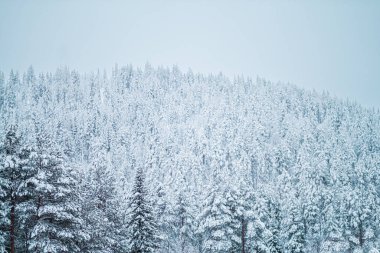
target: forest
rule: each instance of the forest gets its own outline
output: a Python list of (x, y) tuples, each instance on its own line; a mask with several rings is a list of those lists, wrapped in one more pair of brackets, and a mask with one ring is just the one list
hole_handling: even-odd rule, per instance
[(366, 108), (355, 102), (336, 98), (325, 92), (308, 91), (287, 83), (273, 83), (262, 78), (254, 79), (242, 76), (227, 77), (222, 74), (204, 74), (182, 71), (177, 67), (156, 67), (146, 64), (143, 68), (115, 65), (111, 72), (101, 71), (82, 73), (62, 66), (54, 72), (35, 72), (32, 66), (24, 74), (13, 70), (8, 74), (0, 72), (0, 253), (147, 253), (151, 252), (166, 253), (374, 253), (380, 252), (380, 110), (372, 108)]

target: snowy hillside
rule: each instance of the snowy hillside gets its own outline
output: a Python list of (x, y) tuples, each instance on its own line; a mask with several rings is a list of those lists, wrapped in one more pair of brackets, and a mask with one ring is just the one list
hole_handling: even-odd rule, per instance
[(239, 77), (232, 80), (222, 75), (204, 75), (181, 71), (176, 68), (156, 68), (146, 65), (145, 69), (137, 69), (130, 66), (113, 69), (112, 73), (81, 73), (61, 67), (54, 73), (35, 73), (31, 67), (26, 73), (0, 74), (0, 138), (1, 142), (0, 181), (0, 252), (238, 252), (380, 252), (380, 112), (352, 103), (332, 98), (327, 94), (306, 91), (290, 85), (274, 84), (264, 80)]

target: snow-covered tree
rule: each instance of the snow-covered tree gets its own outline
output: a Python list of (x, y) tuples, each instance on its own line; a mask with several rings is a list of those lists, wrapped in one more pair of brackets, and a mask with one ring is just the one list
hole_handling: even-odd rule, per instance
[(173, 220), (172, 229), (174, 233), (174, 237), (177, 247), (176, 253), (177, 252), (183, 253), (188, 252), (194, 252), (195, 237), (194, 232), (195, 234), (195, 219), (193, 211), (191, 209), (191, 204), (183, 193), (179, 193), (174, 207), (173, 213)]
[(233, 213), (228, 204), (227, 197), (228, 191), (221, 191), (217, 188), (213, 188), (210, 192), (204, 202), (202, 211), (198, 219), (199, 225), (197, 232), (201, 234), (202, 240), (202, 248), (203, 252), (230, 252), (233, 248), (233, 244), (239, 242), (240, 238), (236, 236), (237, 223), (234, 219)]
[(29, 251), (45, 253), (66, 252), (80, 252), (79, 244), (85, 237), (83, 230), (83, 221), (80, 216), (81, 210), (77, 190), (77, 180), (76, 175), (72, 168), (66, 166), (61, 154), (54, 150), (54, 146), (49, 137), (43, 133), (39, 133), (36, 142), (36, 150), (31, 155), (32, 165), (38, 171), (33, 180), (35, 185), (33, 194), (35, 206), (34, 211), (34, 224), (30, 236)]
[(142, 168), (138, 168), (136, 173), (134, 185), (132, 191), (132, 196), (130, 197), (128, 221), (127, 225), (130, 232), (129, 237), (129, 242), (127, 246), (128, 250), (133, 253), (147, 253), (154, 252), (159, 248), (158, 239), (158, 229), (156, 221), (154, 216), (153, 209), (151, 202), (149, 198), (149, 194), (145, 185), (145, 178), (144, 173)]
[(122, 221), (120, 213), (121, 210), (116, 185), (116, 179), (111, 168), (108, 154), (105, 145), (96, 139), (92, 145), (90, 155), (91, 164), (89, 169), (84, 176), (84, 180), (82, 188), (82, 200), (83, 206), (82, 213), (85, 223), (85, 229), (88, 234), (90, 239), (85, 241), (84, 245), (81, 248), (81, 252), (101, 253), (114, 252), (123, 252), (120, 243), (122, 236)]
[(303, 223), (301, 210), (296, 206), (292, 206), (290, 209), (288, 214), (284, 221), (284, 226), (286, 238), (285, 246), (286, 252), (293, 253), (302, 253), (306, 252), (305, 249), (305, 230), (304, 223)]
[(0, 204), (2, 208), (1, 211), (1, 219), (0, 223), (1, 229), (0, 239), (3, 243), (0, 249), (4, 250), (4, 247), (11, 252), (24, 249), (26, 243), (29, 227), (26, 226), (24, 217), (29, 208), (31, 193), (29, 180), (34, 176), (35, 170), (29, 166), (30, 150), (22, 148), (21, 139), (16, 132), (16, 127), (11, 127), (5, 137), (4, 143), (1, 149), (0, 172), (0, 188), (1, 200)]
[(274, 253), (281, 252), (280, 237), (279, 239), (280, 219), (279, 215), (280, 210), (276, 207), (275, 203), (270, 200), (270, 196), (263, 196), (257, 193), (255, 200), (251, 208), (249, 208), (246, 212), (249, 216), (247, 230), (247, 246), (248, 252), (265, 252)]

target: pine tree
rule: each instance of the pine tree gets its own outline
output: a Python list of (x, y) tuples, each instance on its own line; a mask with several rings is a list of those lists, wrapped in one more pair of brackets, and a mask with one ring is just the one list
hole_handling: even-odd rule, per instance
[(244, 191), (231, 190), (226, 193), (227, 205), (231, 213), (231, 227), (233, 227), (233, 234), (229, 237), (232, 243), (232, 247), (231, 252), (247, 252), (248, 247), (247, 246), (247, 225), (250, 219), (251, 219), (250, 215), (253, 213), (249, 211), (252, 209), (251, 202), (251, 195)]
[(341, 200), (339, 195), (334, 190), (333, 195), (336, 201), (329, 200), (324, 211), (324, 216), (326, 219), (323, 225), (323, 230), (325, 238), (321, 245), (321, 253), (336, 253), (345, 252), (349, 249), (349, 245), (348, 241), (344, 237), (344, 212), (339, 209), (344, 206), (340, 204)]
[(202, 236), (203, 241), (202, 246), (204, 252), (231, 252), (233, 245), (233, 240), (237, 241), (241, 238), (235, 236), (237, 228), (235, 220), (233, 219), (233, 215), (230, 208), (229, 209), (228, 202), (226, 196), (228, 191), (222, 192), (218, 191), (218, 189), (213, 189), (207, 197), (204, 204), (204, 208), (200, 215), (199, 220), (199, 224), (198, 231)]
[(35, 202), (34, 224), (31, 235), (29, 250), (33, 252), (50, 253), (80, 252), (79, 245), (80, 241), (84, 239), (85, 235), (82, 230), (83, 222), (80, 216), (80, 207), (76, 190), (77, 180), (74, 172), (71, 168), (66, 166), (60, 153), (54, 150), (54, 146), (46, 134), (39, 133), (37, 139), (36, 152), (34, 152), (31, 158), (33, 162), (33, 166), (37, 169), (37, 173), (34, 179), (35, 188), (33, 193)]
[(37, 173), (36, 169), (33, 165), (31, 161), (33, 154), (33, 150), (28, 148), (23, 150), (24, 167), (23, 172), (24, 175), (23, 180), (19, 188), (19, 202), (17, 206), (16, 211), (18, 222), (16, 229), (16, 234), (18, 239), (16, 243), (18, 251), (23, 251), (27, 252), (30, 242), (30, 237), (33, 224), (32, 214), (34, 210), (34, 188), (35, 190), (34, 178)]
[(128, 225), (130, 230), (130, 235), (128, 248), (129, 248), (131, 253), (147, 253), (154, 252), (158, 249), (157, 234), (157, 226), (153, 212), (153, 210), (148, 194), (147, 190), (144, 184), (145, 180), (144, 174), (142, 168), (139, 168), (136, 173), (135, 180), (129, 207), (129, 221)]
[(248, 243), (247, 247), (249, 252), (262, 253), (271, 252), (277, 252), (278, 242), (276, 236), (276, 231), (272, 224), (274, 221), (269, 210), (269, 205), (268, 200), (264, 197), (257, 194), (255, 199), (254, 204), (248, 212), (251, 213), (248, 221), (247, 234)]
[[(7, 211), (8, 209), (6, 201), (5, 202), (6, 196), (6, 191), (3, 189), (5, 188), (3, 184), (4, 184), (3, 178), (0, 178), (0, 253), (5, 253), (5, 247), (7, 239), (6, 237), (7, 235), (7, 229), (6, 229), (9, 222), (7, 215)], [(1, 171), (3, 169), (1, 168), (0, 168)]]
[(85, 182), (82, 189), (83, 193), (83, 215), (85, 222), (85, 227), (89, 234), (90, 240), (86, 241), (84, 246), (82, 247), (81, 252), (89, 252), (93, 253), (98, 252), (107, 253), (120, 252), (122, 247), (118, 244), (120, 240), (121, 226), (120, 208), (119, 206), (115, 183), (115, 178), (110, 167), (111, 166), (108, 160), (108, 156), (105, 145), (98, 140), (95, 140), (90, 150), (91, 167), (85, 176)]
[(285, 220), (285, 229), (286, 239), (285, 246), (286, 252), (293, 253), (304, 253), (305, 251), (305, 239), (304, 224), (302, 220), (302, 216), (301, 211), (298, 206), (292, 206), (288, 215)]
[(12, 253), (22, 249), (26, 239), (21, 232), (29, 230), (22, 225), (22, 216), (27, 205), (26, 204), (30, 199), (30, 192), (28, 188), (31, 184), (27, 184), (34, 174), (34, 170), (28, 164), (30, 156), (30, 150), (21, 147), (21, 138), (17, 136), (15, 127), (11, 127), (11, 128), (6, 135), (4, 144), (1, 151), (0, 172), (0, 199), (2, 208), (0, 213), (1, 221), (0, 227), (1, 229), (0, 240), (4, 242), (5, 248)]
[(172, 225), (175, 232), (175, 236), (176, 244), (179, 246), (177, 252), (182, 253), (191, 252), (193, 249), (193, 245), (195, 240), (194, 235), (194, 223), (195, 221), (192, 213), (190, 209), (191, 205), (185, 197), (183, 193), (180, 193), (177, 198), (173, 213), (174, 217), (174, 221)]
[(160, 245), (160, 250), (167, 252), (169, 252), (172, 246), (171, 237), (172, 237), (170, 229), (170, 226), (172, 222), (172, 217), (171, 213), (172, 213), (171, 207), (168, 203), (166, 194), (162, 184), (159, 182), (156, 192), (155, 196), (153, 196), (153, 210), (154, 214), (157, 218), (156, 219), (157, 226), (160, 233), (157, 238), (158, 238)]
[(270, 253), (282, 253), (280, 238), (281, 220), (279, 203), (275, 200), (273, 199), (269, 199), (268, 204), (268, 213), (269, 217), (268, 224), (268, 228), (271, 233), (271, 236), (269, 241), (267, 242)]
[[(16, 220), (15, 215), (17, 203), (17, 195), (16, 191), (21, 182), (20, 181), (20, 177), (18, 169), (20, 163), (18, 154), (20, 147), (20, 138), (17, 136), (14, 128), (11, 128), (8, 132), (6, 136), (5, 141), (2, 152), (1, 167), (1, 174), (2, 188), (3, 194), (2, 205), (5, 206), (5, 218), (8, 222), (3, 225), (3, 234), (6, 234), (9, 241), (7, 247), (11, 253), (15, 252), (15, 234)], [(8, 226), (10, 228), (8, 231)], [(9, 225), (7, 224), (9, 221)]]

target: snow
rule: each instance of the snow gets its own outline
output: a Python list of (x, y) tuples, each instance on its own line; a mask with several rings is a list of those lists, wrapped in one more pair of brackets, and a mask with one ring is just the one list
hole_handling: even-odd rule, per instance
[[(54, 73), (35, 74), (32, 68), (22, 77), (13, 71), (8, 78), (0, 78), (0, 136), (2, 144), (0, 166), (0, 220), (7, 228), (12, 197), (17, 196), (16, 210), (20, 225), (32, 235), (31, 241), (20, 243), (40, 252), (123, 252), (142, 244), (141, 238), (146, 237), (146, 249), (155, 252), (222, 252), (241, 251), (244, 238), (246, 252), (313, 252), (316, 248), (321, 252), (378, 252), (380, 247), (380, 113), (348, 101), (342, 101), (317, 93), (282, 84), (274, 84), (262, 79), (253, 80), (240, 77), (230, 80), (222, 75), (183, 73), (176, 68), (156, 68), (134, 69), (130, 66), (126, 68), (114, 68), (111, 75), (87, 73), (61, 68)], [(132, 231), (128, 224), (136, 224), (136, 218), (145, 225), (145, 229)], [(9, 231), (0, 231), (0, 245), (8, 243)], [(59, 239), (53, 241), (45, 231), (52, 231)], [(144, 178), (138, 186), (136, 177), (138, 170)], [(27, 240), (18, 234), (17, 240)], [(132, 235), (141, 241), (134, 242)]]

